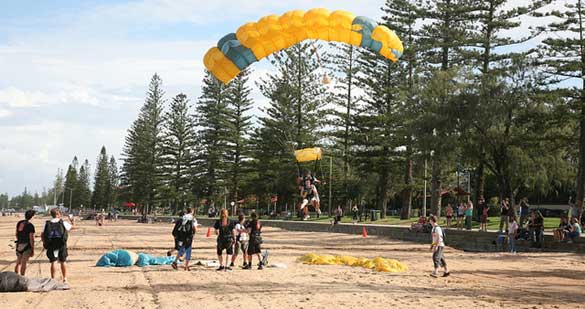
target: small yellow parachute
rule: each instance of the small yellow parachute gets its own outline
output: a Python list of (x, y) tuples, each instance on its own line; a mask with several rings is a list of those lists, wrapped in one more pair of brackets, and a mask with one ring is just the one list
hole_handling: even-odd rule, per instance
[(234, 33), (229, 33), (219, 40), (217, 46), (210, 48), (204, 58), (204, 65), (216, 78), (226, 84), (247, 67), (273, 53), (289, 47), (308, 39), (343, 42), (355, 46), (369, 49), (394, 62), (400, 58), (404, 49), (402, 43), (398, 37), (392, 30), (368, 17), (358, 16), (346, 11), (331, 11), (321, 8), (316, 8), (306, 12), (299, 10), (290, 11), (282, 15), (268, 15), (255, 22), (250, 22), (243, 25)]
[(317, 147), (315, 148), (308, 148), (297, 150), (295, 151), (295, 155), (297, 162), (307, 162), (312, 161), (321, 160), (322, 156), (323, 153), (321, 148)]
[(381, 272), (403, 272), (408, 270), (407, 265), (393, 259), (386, 259), (381, 257), (377, 257), (373, 259), (363, 258), (358, 258), (350, 256), (317, 255), (311, 252), (300, 257), (298, 261), (305, 264), (316, 265), (342, 265), (372, 269)]

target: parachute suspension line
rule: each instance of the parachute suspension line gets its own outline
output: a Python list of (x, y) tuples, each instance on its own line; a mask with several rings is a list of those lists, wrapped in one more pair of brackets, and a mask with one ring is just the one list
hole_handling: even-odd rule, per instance
[(320, 55), (315, 45), (316, 40), (314, 41), (313, 41), (311, 45), (316, 56), (318, 63), (319, 69), (321, 69), (324, 73), (323, 72), (322, 84), (326, 85), (330, 84), (331, 80), (325, 71), (323, 66), (322, 63)]

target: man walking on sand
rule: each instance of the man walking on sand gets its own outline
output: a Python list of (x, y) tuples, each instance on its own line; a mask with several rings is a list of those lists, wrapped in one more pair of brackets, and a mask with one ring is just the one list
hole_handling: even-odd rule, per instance
[(431, 214), (429, 221), (433, 228), (432, 231), (432, 242), (431, 249), (433, 252), (433, 256), (434, 270), (431, 274), (432, 277), (438, 277), (438, 271), (440, 266), (444, 268), (443, 278), (450, 275), (445, 259), (443, 254), (445, 245), (444, 240), (444, 235), (441, 227), (437, 224), (437, 220), (435, 216)]
[(176, 256), (175, 260), (171, 265), (174, 269), (178, 268), (177, 264), (181, 256), (185, 254), (185, 261), (184, 268), (186, 271), (190, 271), (189, 263), (190, 263), (192, 252), (192, 245), (194, 236), (197, 231), (197, 220), (193, 216), (191, 208), (187, 208), (184, 215), (178, 220), (176, 222), (172, 232), (178, 252)]
[(63, 282), (67, 284), (67, 277), (66, 260), (68, 255), (67, 248), (68, 231), (72, 230), (72, 225), (68, 222), (62, 220), (60, 210), (57, 208), (53, 208), (50, 212), (52, 219), (47, 221), (46, 221), (41, 237), (44, 247), (47, 251), (47, 256), (51, 264), (51, 278), (54, 279), (57, 271), (56, 262), (59, 261), (61, 268)]

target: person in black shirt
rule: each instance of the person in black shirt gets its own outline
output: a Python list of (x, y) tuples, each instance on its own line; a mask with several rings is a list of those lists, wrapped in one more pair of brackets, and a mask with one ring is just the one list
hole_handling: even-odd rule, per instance
[[(228, 209), (222, 209), (220, 213), (220, 219), (216, 221), (214, 227), (216, 236), (218, 236), (217, 241), (217, 253), (220, 264), (220, 267), (216, 270), (219, 271), (225, 270), (226, 271), (232, 271), (231, 267), (227, 266), (230, 259), (230, 257), (233, 253), (233, 246), (235, 243), (236, 238), (236, 234), (235, 227), (236, 223), (228, 218)], [(225, 263), (222, 258), (222, 254), (225, 249), (226, 254)]]
[(247, 222), (246, 227), (248, 231), (249, 238), (248, 253), (248, 265), (243, 269), (251, 269), (253, 255), (257, 256), (259, 261), (258, 268), (259, 270), (263, 269), (261, 253), (262, 236), (261, 235), (262, 226), (257, 215), (254, 211), (251, 215), (251, 220)]
[(25, 275), (27, 264), (29, 258), (34, 255), (34, 241), (35, 227), (30, 221), (36, 213), (34, 210), (28, 210), (25, 214), (25, 219), (18, 222), (16, 226), (16, 251), (17, 259), (15, 268), (14, 272), (23, 276)]

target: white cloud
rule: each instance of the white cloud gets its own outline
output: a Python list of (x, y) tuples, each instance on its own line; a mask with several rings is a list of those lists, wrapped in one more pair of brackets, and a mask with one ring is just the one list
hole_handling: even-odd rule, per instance
[(205, 24), (209, 23), (220, 24), (229, 21), (243, 23), (256, 20), (267, 14), (281, 14), (287, 11), (295, 9), (308, 10), (314, 8), (326, 8), (332, 10), (348, 10), (357, 15), (365, 15), (375, 17), (382, 15), (379, 9), (384, 2), (377, 0), (334, 0), (314, 1), (308, 0), (286, 1), (271, 1), (267, 0), (245, 1), (221, 0), (210, 1), (203, 3), (199, 0), (145, 0), (114, 5), (98, 7), (83, 17), (84, 22), (93, 21), (108, 21), (132, 23), (145, 21), (166, 23), (187, 22), (198, 24)]
[(0, 131), (4, 133), (0, 147), (0, 177), (5, 180), (0, 186), (0, 192), (8, 192), (12, 194), (17, 194), (22, 191), (25, 185), (29, 185), (29, 191), (41, 191), (42, 187), (50, 187), (58, 168), (64, 169), (76, 154), (81, 161), (87, 158), (94, 169), (95, 159), (102, 145), (106, 145), (109, 153), (117, 157), (122, 145), (125, 131), (120, 129), (102, 128), (79, 124), (73, 124), (47, 120), (36, 124), (7, 126), (0, 126)]
[(7, 117), (9, 117), (13, 115), (13, 112), (10, 111), (5, 109), (0, 109), (0, 118)]

